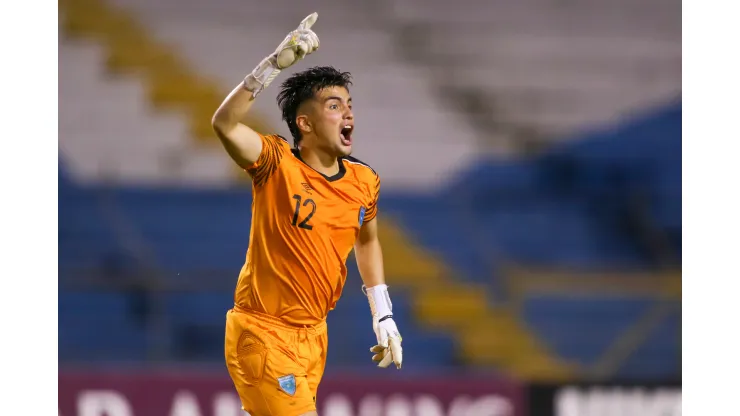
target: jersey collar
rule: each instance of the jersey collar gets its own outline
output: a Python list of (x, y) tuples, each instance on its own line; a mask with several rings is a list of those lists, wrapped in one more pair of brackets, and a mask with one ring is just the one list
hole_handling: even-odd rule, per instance
[(328, 176), (316, 170), (307, 164), (301, 157), (299, 149), (291, 149), (292, 154), (302, 163), (306, 166), (326, 179), (327, 181), (332, 182), (340, 179), (344, 176), (346, 172), (346, 168), (342, 158), (338, 158), (339, 169), (337, 173), (331, 176)]

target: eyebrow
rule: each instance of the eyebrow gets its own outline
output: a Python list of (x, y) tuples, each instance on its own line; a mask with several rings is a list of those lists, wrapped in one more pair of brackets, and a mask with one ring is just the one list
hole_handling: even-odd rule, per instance
[[(337, 96), (332, 96), (325, 98), (324, 102), (326, 102), (330, 100), (336, 99), (337, 100), (342, 101), (342, 98)], [(352, 101), (352, 100), (351, 96), (347, 101), (348, 103)]]

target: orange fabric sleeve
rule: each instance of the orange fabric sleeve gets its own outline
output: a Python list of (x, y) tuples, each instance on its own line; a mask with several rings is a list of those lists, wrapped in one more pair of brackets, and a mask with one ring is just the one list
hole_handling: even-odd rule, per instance
[(285, 153), (288, 149), (288, 144), (283, 138), (277, 135), (260, 135), (263, 144), (261, 153), (257, 161), (245, 168), (248, 174), (252, 177), (254, 186), (257, 187), (264, 185), (269, 178), (277, 169)]
[(377, 203), (379, 198), (380, 190), (380, 179), (378, 175), (374, 172), (374, 180), (371, 186), (371, 192), (372, 198), (370, 204), (367, 209), (363, 222), (363, 224), (372, 220), (376, 217), (377, 213)]

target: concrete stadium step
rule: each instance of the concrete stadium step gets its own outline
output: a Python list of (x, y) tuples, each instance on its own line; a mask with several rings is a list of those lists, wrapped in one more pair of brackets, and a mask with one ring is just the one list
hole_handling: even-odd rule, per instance
[[(148, 88), (148, 96), (156, 107), (176, 109), (186, 114), (192, 134), (203, 143), (218, 144), (210, 125), (210, 120), (214, 110), (223, 99), (223, 95), (214, 83), (199, 76), (189, 68), (187, 62), (177, 55), (175, 50), (153, 38), (130, 14), (111, 6), (103, 0), (65, 0), (59, 3), (64, 12), (62, 24), (65, 34), (75, 37), (86, 37), (99, 40), (107, 49), (107, 68), (114, 73), (137, 73)], [(250, 121), (256, 126), (263, 126), (259, 119)]]

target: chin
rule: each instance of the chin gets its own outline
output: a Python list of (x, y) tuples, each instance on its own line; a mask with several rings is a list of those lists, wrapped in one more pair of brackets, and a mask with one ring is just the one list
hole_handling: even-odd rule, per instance
[(346, 145), (340, 142), (338, 142), (333, 146), (333, 150), (337, 155), (337, 157), (341, 157), (348, 156), (352, 153), (352, 144)]
[(344, 146), (346, 145), (340, 145), (338, 149), (338, 154), (339, 152), (340, 156), (349, 156), (352, 152), (352, 145)]

